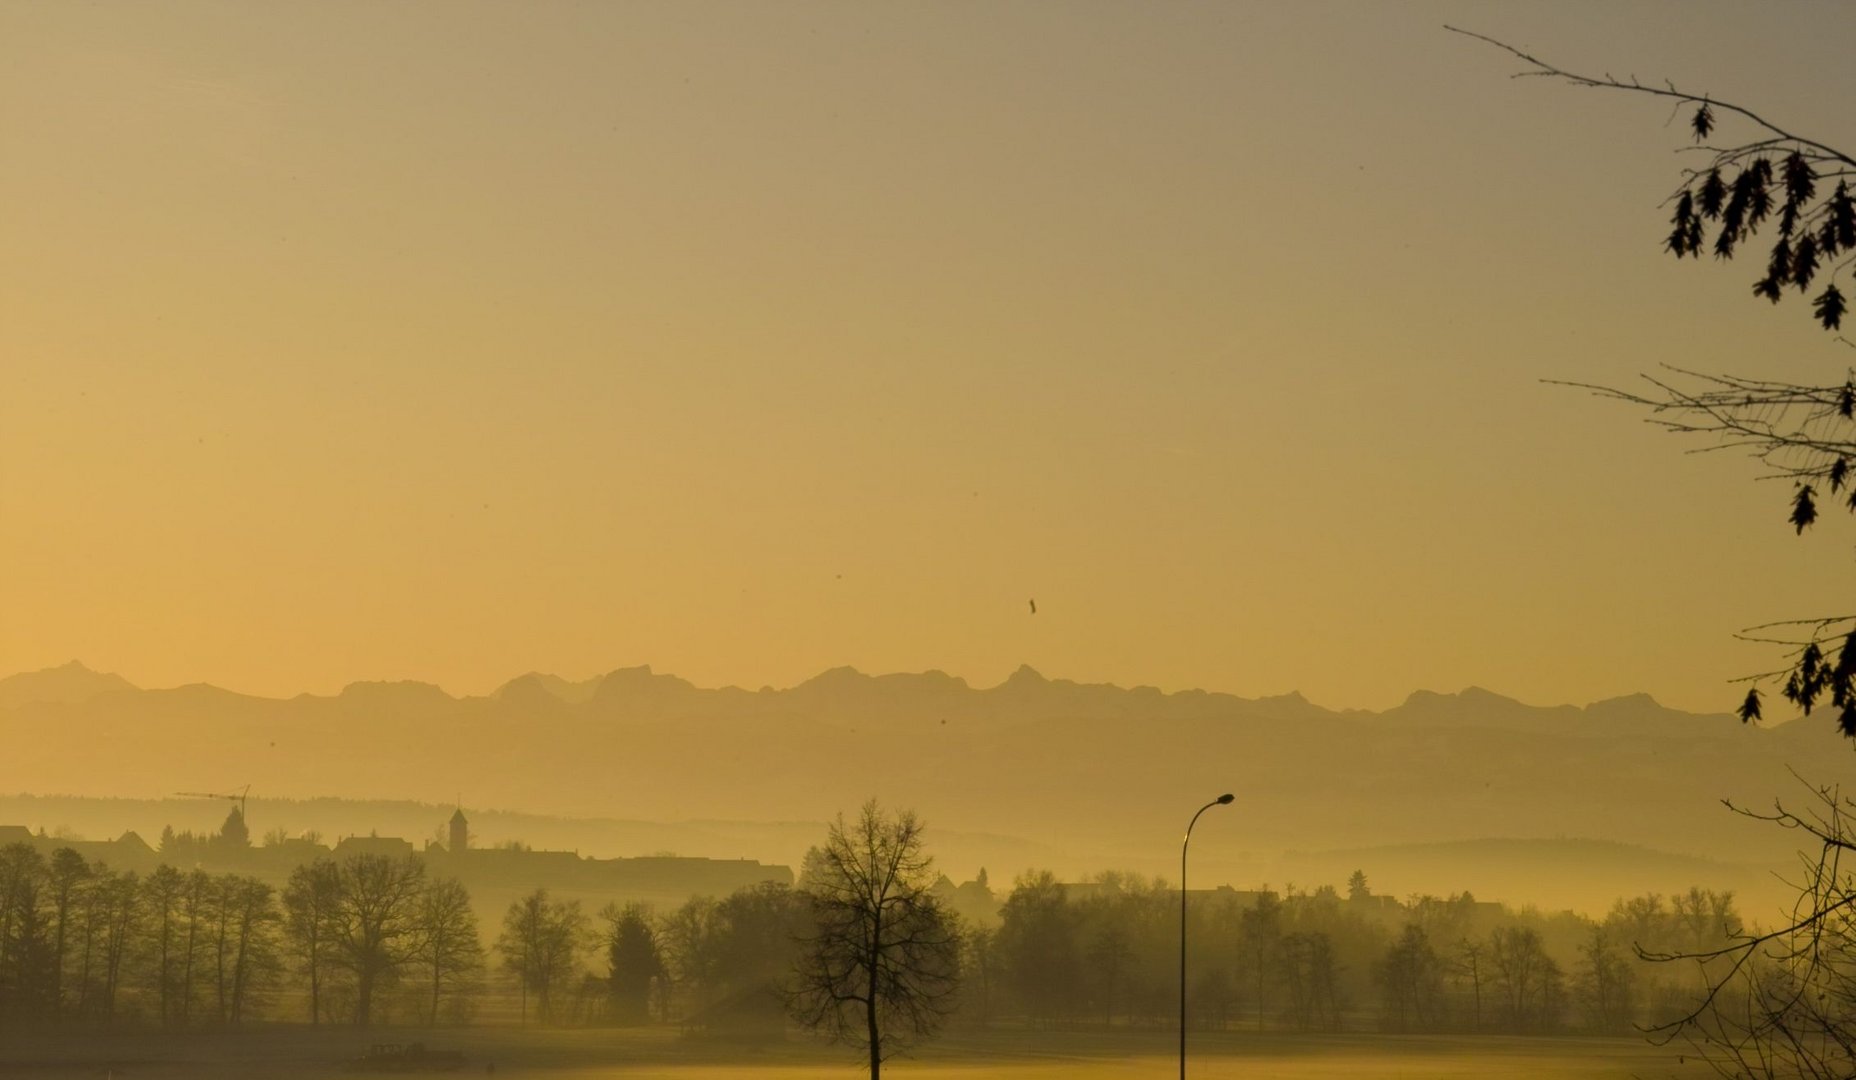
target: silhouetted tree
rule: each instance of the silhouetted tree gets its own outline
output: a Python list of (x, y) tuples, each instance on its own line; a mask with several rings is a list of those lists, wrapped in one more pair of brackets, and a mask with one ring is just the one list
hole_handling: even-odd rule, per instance
[(551, 898), (546, 889), (538, 889), (511, 904), (504, 915), (503, 931), (496, 944), (505, 969), (517, 979), (522, 993), (522, 1018), (526, 1024), (529, 995), (535, 996), (538, 1018), (545, 1023), (551, 1021), (554, 990), (572, 987), (578, 968), (578, 955), (586, 933), (586, 921), (578, 901), (560, 902)]
[(1574, 999), (1589, 1028), (1598, 1031), (1624, 1031), (1631, 1026), (1634, 1015), (1633, 985), (1634, 973), (1628, 958), (1620, 951), (1603, 925), (1593, 927), (1586, 943), (1582, 945), (1573, 983)]
[(191, 1023), (193, 1016), (193, 1005), (197, 995), (196, 982), (204, 973), (205, 957), (213, 915), (212, 908), (216, 898), (211, 878), (204, 870), (196, 869), (183, 877), (180, 895), (180, 956), (176, 1022), (183, 1027)]
[(1293, 1024), (1300, 1030), (1338, 1030), (1341, 1022), (1341, 1004), (1338, 991), (1338, 975), (1332, 942), (1327, 934), (1318, 932), (1288, 934), (1282, 941), (1283, 958), (1282, 978), (1289, 995), (1289, 1015)]
[(296, 867), (283, 892), (284, 935), (288, 953), (295, 962), (295, 969), (307, 982), (310, 1023), (319, 1024), (323, 1015), (324, 992), (334, 960), (335, 921), (340, 884), (338, 871), (333, 861), (322, 859)]
[(242, 809), (235, 804), (229, 812), (220, 832), (214, 839), (224, 846), (238, 848), (247, 848), (251, 846), (250, 834)]
[[(1485, 35), (1458, 30), (1507, 52), (1526, 65), (1522, 73), (1589, 88), (1630, 92), (1673, 102), (1686, 118), (1697, 155), (1666, 202), (1673, 210), (1663, 247), (1677, 259), (1710, 253), (1722, 260), (1742, 255), (1764, 227), (1773, 241), (1752, 292), (1776, 303), (1790, 287), (1802, 294), (1818, 289), (1810, 304), (1813, 317), (1828, 330), (1839, 330), (1850, 303), (1839, 281), (1856, 272), (1856, 211), (1856, 156), (1733, 102), (1660, 84), (1573, 73)], [(1648, 410), (1652, 421), (1674, 432), (1711, 438), (1715, 447), (1748, 451), (1773, 475), (1793, 481), (1785, 508), (1789, 522), (1799, 534), (1818, 520), (1821, 501), (1834, 498), (1856, 513), (1856, 372), (1824, 384), (1803, 384), (1671, 368), (1668, 377), (1645, 377), (1650, 389), (1635, 393), (1601, 385), (1584, 388)], [(1782, 694), (1808, 715), (1821, 702), (1835, 708), (1842, 733), (1856, 740), (1856, 615), (1837, 614), (1767, 624), (1742, 635), (1786, 650), (1786, 667), (1755, 676), (1737, 711), (1745, 722), (1762, 718), (1761, 683), (1778, 683)]]
[(607, 991), (609, 1014), (617, 1023), (628, 1024), (640, 1023), (649, 1019), (653, 992), (666, 972), (649, 907), (635, 902), (622, 906), (608, 903), (599, 916), (606, 924), (603, 945), (608, 966)]
[(1243, 913), (1240, 919), (1241, 952), (1249, 967), (1255, 991), (1257, 1024), (1260, 1031), (1264, 1026), (1268, 984), (1276, 975), (1282, 937), (1281, 904), (1276, 895), (1266, 889), (1261, 892), (1256, 905)]
[(0, 849), (0, 1026), (19, 1026), (47, 1021), (55, 1012), (53, 958), (50, 915), (47, 908), (46, 863), (33, 846), (20, 841)]
[(767, 882), (740, 888), (714, 906), (710, 944), (712, 956), (709, 972), (711, 997), (725, 1004), (726, 1022), (739, 1026), (753, 1026), (769, 1031), (785, 1027), (787, 984), (803, 960), (801, 943), (811, 938), (815, 931), (811, 896), (782, 883)]
[(1377, 966), (1376, 974), (1384, 995), (1385, 1009), (1381, 1025), (1395, 1031), (1434, 1031), (1443, 1020), (1443, 984), (1444, 966), (1423, 929), (1416, 925), (1408, 925)]
[(467, 890), (454, 878), (428, 881), (418, 900), (417, 913), (419, 948), (417, 961), (425, 971), (429, 993), (427, 1020), (433, 1027), (438, 1024), (443, 1003), (449, 1000), (460, 1009), (477, 987), (477, 981), (483, 967), (483, 952), (476, 919)]
[(1067, 1019), (1073, 1012), (1082, 969), (1078, 940), (1079, 920), (1062, 886), (1048, 870), (1022, 873), (1001, 909), (1001, 923), (995, 939), (995, 947), (1014, 998), (1031, 1021)]
[(1087, 960), (1101, 987), (1104, 1024), (1112, 1024), (1116, 989), (1121, 985), (1134, 958), (1127, 927), (1118, 920), (1111, 920), (1102, 925), (1095, 933), (1088, 948)]
[(51, 994), (54, 1007), (60, 1012), (65, 1011), (64, 976), (67, 959), (67, 944), (81, 891), (91, 872), (84, 859), (73, 848), (61, 847), (53, 852), (48, 864), (47, 891), (52, 923), (52, 979)]
[(188, 879), (173, 867), (164, 863), (151, 873), (144, 886), (145, 899), (144, 906), (148, 913), (151, 948), (155, 961), (153, 976), (159, 1004), (159, 1020), (164, 1027), (179, 1022), (183, 942), (181, 912)]
[(715, 966), (716, 900), (708, 897), (693, 897), (661, 919), (659, 937), (671, 986), (682, 1003), (680, 1008), (687, 1012), (705, 1000), (713, 982), (711, 974)]
[(1722, 1076), (1755, 1078), (1856, 1076), (1856, 920), (1856, 875), (1844, 863), (1856, 853), (1855, 804), (1830, 786), (1813, 789), (1809, 810), (1795, 812), (1779, 806), (1770, 814), (1747, 814), (1796, 832), (1816, 845), (1800, 857), (1802, 871), (1790, 917), (1779, 927), (1757, 933), (1742, 931), (1728, 896), (1696, 890), (1681, 898), (1668, 920), (1668, 951), (1638, 950), (1646, 959), (1697, 971), (1702, 987), (1687, 1009), (1655, 1026), (1656, 1034), (1665, 1039), (1681, 1038)]
[(993, 927), (968, 925), (961, 932), (963, 952), (961, 966), (963, 976), (959, 1014), (967, 1020), (982, 1027), (991, 1024), (994, 1006), (993, 998), (999, 977), (999, 963), (996, 947), (997, 930)]
[(1549, 1031), (1557, 1027), (1564, 1004), (1563, 976), (1557, 963), (1547, 954), (1537, 931), (1528, 926), (1505, 926), (1492, 931), (1487, 951), (1491, 986), (1501, 1003), (1503, 1019), (1510, 1030), (1521, 1032)]
[(227, 875), (220, 880), (220, 928), (216, 958), (222, 1022), (234, 1027), (241, 1025), (281, 970), (279, 950), (282, 919), (273, 887), (257, 878)]
[(1463, 939), (1457, 946), (1455, 959), (1451, 966), (1451, 972), (1468, 985), (1472, 994), (1471, 1031), (1479, 1032), (1483, 1025), (1483, 989), (1487, 982), (1488, 975), (1485, 944), (1479, 940)]
[(960, 941), (954, 919), (930, 891), (932, 858), (924, 851), (922, 825), (911, 811), (885, 814), (874, 800), (865, 803), (855, 823), (847, 824), (841, 814), (830, 828), (824, 846), (807, 854), (802, 888), (812, 907), (814, 924), (802, 947), (791, 998), (792, 1015), (807, 1027), (867, 1052), (869, 1076), (876, 1080), (884, 1061), (938, 1031), (951, 1005), (958, 982)]
[(124, 984), (126, 963), (143, 934), (145, 915), (142, 890), (134, 872), (111, 873), (99, 865), (91, 878), (90, 891), (93, 909), (100, 909), (104, 918), (102, 941), (102, 979), (93, 1011), (104, 1025), (110, 1025), (115, 1018), (118, 993)]
[(419, 906), (424, 893), (424, 864), (415, 856), (393, 857), (363, 853), (335, 863), (334, 902), (329, 914), (331, 960), (351, 977), (355, 996), (354, 1024), (365, 1027), (372, 1023), (375, 999), (379, 990), (395, 981), (406, 965), (416, 959), (421, 950)]

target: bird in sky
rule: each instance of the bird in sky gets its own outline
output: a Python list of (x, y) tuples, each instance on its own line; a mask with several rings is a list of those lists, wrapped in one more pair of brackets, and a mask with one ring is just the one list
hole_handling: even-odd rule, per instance
[(1035, 615), (1037, 612), (1037, 606), (1034, 598), (1029, 600), (1030, 614)]

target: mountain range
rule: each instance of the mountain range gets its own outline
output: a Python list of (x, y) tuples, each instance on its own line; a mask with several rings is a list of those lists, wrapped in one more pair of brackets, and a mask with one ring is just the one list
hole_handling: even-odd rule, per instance
[(1438, 865), (1455, 865), (1463, 888), (1492, 862), (1467, 841), (1599, 841), (1664, 853), (1735, 884), (1789, 860), (1793, 837), (1726, 810), (1722, 799), (1756, 807), (1808, 795), (1800, 780), (1833, 783), (1850, 767), (1850, 745), (1821, 717), (1766, 727), (1665, 708), (1644, 694), (1576, 706), (1533, 706), (1475, 687), (1454, 694), (1420, 691), (1385, 712), (1325, 709), (1296, 694), (1263, 698), (1052, 680), (1025, 666), (997, 686), (977, 687), (942, 672), (874, 676), (839, 667), (788, 689), (705, 688), (638, 666), (579, 681), (530, 672), (483, 696), (459, 697), (419, 682), (355, 682), (334, 696), (252, 697), (202, 684), (150, 690), (76, 664), (0, 679), (0, 791), (143, 797), (251, 786), (258, 797), (400, 799), (514, 809), (565, 818), (665, 822), (819, 823), (870, 798), (916, 809), (942, 836), (967, 838), (942, 850), (944, 862), (993, 860), (993, 877), (1030, 859), (1069, 873), (1114, 867), (1159, 874), (1175, 868), (1182, 821), (1219, 792), (1236, 792), (1237, 804), (1194, 834), (1194, 871), (1248, 884), (1286, 873), (1309, 853), (1423, 852), (1424, 873), (1380, 875), (1388, 887), (1450, 889)]

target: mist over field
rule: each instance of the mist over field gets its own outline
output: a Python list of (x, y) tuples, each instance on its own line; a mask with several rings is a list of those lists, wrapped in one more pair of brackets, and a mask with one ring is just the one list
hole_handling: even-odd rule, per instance
[(1856, 16), (1839, 0), (1787, 4), (1267, 0), (847, 4), (830, 0), (332, 4), (11, 0), (0, 9), (0, 1078), (213, 1080), (445, 1073), (545, 1078), (1064, 1077), (1814, 1078), (1856, 1076), (1856, 881), (1843, 856), (1856, 848), (1856, 617), (1846, 599), (1856, 470), (1856, 381), (1844, 346), (1856, 293), (1856, 162), (1843, 83)]
[[(461, 799), (487, 844), (511, 840), (611, 857), (660, 851), (797, 863), (828, 819), (874, 794), (917, 810), (931, 826), (938, 863), (956, 877), (987, 867), (1001, 882), (1032, 868), (1081, 878), (1106, 869), (1175, 876), (1180, 791), (1227, 786), (1239, 793), (1238, 814), (1199, 843), (1201, 880), (1240, 887), (1336, 884), (1363, 867), (1392, 895), (1470, 891), (1483, 898), (1600, 913), (1620, 896), (1702, 883), (1771, 901), (1774, 869), (1792, 864), (1792, 840), (1726, 810), (1723, 797), (1757, 808), (1799, 785), (1788, 764), (1842, 749), (1822, 724), (1750, 729), (1729, 716), (1683, 714), (1640, 695), (1582, 706), (1532, 707), (1485, 690), (1415, 694), (1384, 713), (1327, 710), (1297, 695), (1251, 701), (1227, 694), (1078, 684), (1023, 668), (999, 686), (977, 688), (942, 672), (873, 676), (838, 668), (789, 689), (704, 688), (639, 667), (579, 681), (525, 674), (488, 696), (459, 698), (422, 683), (353, 684), (334, 697), (252, 698), (203, 685), (150, 691), (70, 665), (0, 679), (0, 730), (46, 733), (21, 743), (15, 761), (39, 786), (33, 793), (146, 800), (117, 806), (0, 797), (0, 820), (94, 835), (216, 825), (221, 809), (201, 801), (149, 804), (179, 791), (252, 787), (254, 831), (384, 832), (424, 842)], [(482, 744), (507, 739), (511, 753), (485, 755)]]

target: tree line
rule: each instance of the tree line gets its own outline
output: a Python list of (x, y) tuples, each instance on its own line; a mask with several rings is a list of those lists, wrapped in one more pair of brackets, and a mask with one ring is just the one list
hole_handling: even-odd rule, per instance
[[(1659, 957), (1693, 957), (1742, 939), (1732, 894), (1700, 889), (1619, 899), (1601, 919), (1477, 902), (1470, 894), (1394, 901), (1366, 893), (1362, 874), (1352, 888), (1214, 893), (1189, 898), (1190, 1022), (1197, 1027), (1328, 1032), (1350, 1030), (1483, 1033), (1628, 1033), (1686, 1013), (1709, 985), (1705, 963), (1664, 963)], [(807, 984), (809, 937), (819, 925), (815, 871), (792, 887), (763, 883), (722, 898), (694, 898), (664, 913), (636, 904), (610, 905), (590, 920), (572, 903), (545, 900), (518, 920), (527, 937), (503, 934), (505, 967), (527, 982), (531, 1019), (564, 1024), (673, 1024), (688, 1028), (783, 1030), (797, 991)], [(927, 923), (930, 937), (952, 930), (955, 962), (924, 983), (953, 1022), (972, 1025), (1172, 1027), (1178, 1019), (1178, 893), (1162, 880), (1110, 872), (1077, 886), (1035, 871), (1019, 877), (992, 919), (957, 919), (944, 910)], [(577, 936), (578, 947), (547, 947)]]
[[(1730, 895), (1697, 888), (1667, 898), (1653, 894), (1618, 901), (1603, 920), (1478, 903), (1471, 895), (1413, 897), (1402, 903), (1367, 892), (1365, 875), (1356, 873), (1346, 893), (1327, 885), (1308, 891), (1213, 892), (1188, 898), (1189, 1022), (1199, 1027), (1332, 1031), (1371, 1029), (1410, 1032), (1627, 1032), (1689, 1009), (1703, 987), (1692, 965), (1664, 964), (1652, 957), (1701, 953), (1738, 937), (1741, 926)], [(1080, 889), (1036, 872), (1020, 877), (1002, 905), (998, 927), (969, 931), (967, 1009), (977, 1021), (1009, 1015), (1037, 1025), (1121, 1024), (1168, 1027), (1178, 1023), (1179, 893), (1164, 881), (1107, 873)]]
[(339, 1019), (365, 1025), (374, 1020), (379, 992), (390, 986), (404, 994), (416, 987), (429, 989), (428, 1020), (437, 1021), (442, 1006), (473, 991), (482, 953), (468, 895), (454, 880), (429, 880), (417, 859), (366, 855), (299, 866), (282, 891), (255, 877), (161, 866), (145, 875), (116, 870), (62, 847), (45, 856), (33, 845), (19, 842), (0, 849), (0, 1028), (101, 1027), (132, 1023), (170, 1028), (236, 1027), (252, 1019), (285, 1016), (284, 1000), (302, 996), (310, 1023)]
[[(902, 895), (868, 903), (846, 850), (815, 849), (796, 887), (765, 883), (659, 912), (639, 903), (609, 903), (596, 912), (538, 889), (510, 904), (488, 949), (466, 890), (455, 880), (429, 877), (419, 859), (368, 854), (301, 865), (280, 891), (254, 878), (162, 867), (144, 876), (114, 871), (71, 852), (15, 844), (0, 850), (0, 1027), (87, 1026), (235, 1027), (258, 1017), (317, 1023), (469, 1023), (488, 993), (507, 994), (525, 1024), (669, 1024), (779, 1034), (793, 1018), (856, 1043), (871, 1007), (852, 980), (865, 911), (891, 911), (886, 961), (909, 965), (919, 992), (888, 1026), (931, 1033), (944, 1017), (965, 1024), (1169, 1026), (1177, 1022), (1178, 894), (1165, 881), (1109, 872), (1078, 886), (1041, 871), (1020, 876), (992, 917), (959, 918), (932, 898), (917, 864)], [(1741, 930), (1731, 894), (1702, 891), (1621, 899), (1604, 919), (1513, 911), (1463, 895), (1396, 902), (1370, 894), (1359, 874), (1349, 888), (1195, 894), (1189, 901), (1190, 1021), (1196, 1026), (1318, 1031), (1621, 1032), (1679, 1015), (1706, 985), (1701, 967), (1653, 963), (1644, 954), (1698, 954), (1735, 939)], [(902, 837), (919, 857), (919, 833)]]

